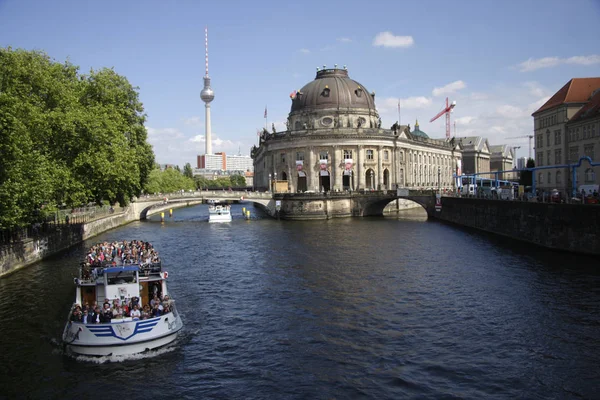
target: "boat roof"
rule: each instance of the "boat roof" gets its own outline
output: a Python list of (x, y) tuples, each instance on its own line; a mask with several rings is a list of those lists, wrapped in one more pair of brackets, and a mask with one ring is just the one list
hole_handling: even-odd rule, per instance
[(138, 271), (140, 266), (136, 265), (128, 265), (126, 266), (113, 266), (102, 269), (99, 273), (101, 274), (104, 273), (117, 273), (127, 271)]

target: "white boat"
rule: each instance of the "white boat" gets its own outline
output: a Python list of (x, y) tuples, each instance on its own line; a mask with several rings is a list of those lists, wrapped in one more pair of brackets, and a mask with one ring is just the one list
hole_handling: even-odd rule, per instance
[[(164, 346), (174, 341), (183, 327), (183, 323), (167, 290), (168, 273), (162, 270), (161, 262), (138, 264), (117, 264), (113, 262), (92, 263), (88, 260), (81, 264), (79, 277), (75, 279), (76, 289), (75, 302), (70, 312), (62, 337), (64, 345), (69, 352), (80, 355), (103, 356), (129, 355), (144, 352)], [(120, 310), (119, 305), (112, 309), (108, 306), (106, 312), (94, 313), (84, 311), (89, 306), (101, 305), (107, 300), (112, 304), (136, 303), (143, 307), (150, 304), (156, 294), (157, 308), (155, 313), (140, 312), (139, 318), (137, 312), (118, 314), (113, 310)]]
[(231, 209), (230, 205), (216, 203), (209, 204), (209, 222), (213, 223), (214, 222), (232, 222)]

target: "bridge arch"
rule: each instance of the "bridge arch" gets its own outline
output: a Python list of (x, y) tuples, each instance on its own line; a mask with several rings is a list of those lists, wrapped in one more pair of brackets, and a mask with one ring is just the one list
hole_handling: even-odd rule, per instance
[(396, 200), (399, 199), (409, 200), (418, 204), (430, 215), (430, 214), (434, 208), (435, 202), (435, 198), (430, 195), (425, 195), (421, 196), (400, 196), (385, 198), (374, 199), (370, 201), (366, 201), (363, 205), (362, 216), (380, 216), (384, 215), (384, 210), (387, 205)]

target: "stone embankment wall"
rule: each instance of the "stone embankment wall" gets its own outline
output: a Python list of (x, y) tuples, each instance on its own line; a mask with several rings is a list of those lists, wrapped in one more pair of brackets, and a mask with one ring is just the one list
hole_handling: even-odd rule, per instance
[[(46, 257), (64, 250), (76, 244), (109, 230), (139, 219), (141, 211), (153, 203), (139, 203), (135, 202), (128, 207), (123, 212), (85, 223), (77, 224), (60, 225), (46, 235), (42, 234), (32, 238), (5, 246), (0, 246), (0, 277), (41, 260)], [(194, 201), (162, 204), (152, 208), (148, 215), (171, 209), (202, 203), (201, 199)]]
[(549, 248), (579, 253), (596, 255), (600, 254), (600, 206), (592, 205), (559, 204), (475, 199), (442, 197), (442, 210), (438, 212), (432, 211), (430, 215), (441, 220), (501, 235)]

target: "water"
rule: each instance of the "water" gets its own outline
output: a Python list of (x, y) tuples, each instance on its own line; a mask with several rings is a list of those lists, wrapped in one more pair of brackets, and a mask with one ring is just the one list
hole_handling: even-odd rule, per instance
[[(206, 205), (177, 210), (163, 223), (156, 217), (107, 232), (62, 254), (0, 279), (0, 398), (71, 398), (276, 399), (523, 398), (595, 398), (600, 391), (600, 278), (596, 259), (551, 252), (424, 219), (395, 217), (302, 222), (286, 222), (257, 217), (247, 222), (241, 216), (241, 205), (233, 205), (234, 221), (229, 224), (207, 224)], [(169, 286), (185, 324), (184, 333), (175, 345), (153, 354), (122, 359), (72, 359), (61, 352), (60, 337), (74, 293), (73, 280), (78, 262), (88, 247), (101, 240), (144, 239), (155, 244), (169, 273)]]

